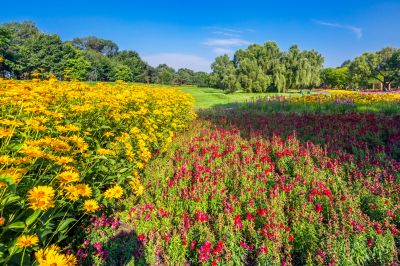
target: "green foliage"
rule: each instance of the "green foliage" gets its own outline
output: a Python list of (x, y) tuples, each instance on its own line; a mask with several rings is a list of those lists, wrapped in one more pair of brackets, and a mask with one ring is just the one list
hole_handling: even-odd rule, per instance
[(228, 55), (223, 55), (216, 58), (214, 63), (210, 66), (213, 72), (211, 75), (211, 82), (212, 86), (231, 92), (233, 92), (241, 88), (237, 78), (234, 64), (230, 59)]
[(242, 89), (247, 92), (263, 92), (270, 91), (285, 92), (291, 89), (309, 89), (320, 84), (320, 72), (322, 68), (323, 58), (319, 53), (314, 50), (308, 51), (302, 51), (295, 45), (290, 48), (288, 52), (281, 52), (277, 44), (273, 42), (268, 42), (263, 45), (252, 44), (246, 50), (240, 49), (235, 54), (232, 62), (227, 55), (217, 57), (212, 65), (213, 71), (211, 75), (213, 84), (218, 88), (225, 89), (230, 91), (235, 90)]
[(389, 84), (394, 82), (397, 86), (400, 79), (400, 49), (389, 47), (387, 47), (377, 52), (369, 53), (365, 53), (355, 59), (349, 66), (349, 70), (352, 86), (355, 88), (366, 87), (369, 81), (381, 82), (383, 85), (383, 89), (386, 90), (390, 89)]
[(133, 75), (130, 68), (128, 66), (120, 64), (117, 64), (113, 69), (113, 81), (119, 80), (123, 80), (124, 81), (129, 82), (133, 81)]
[(349, 82), (349, 71), (348, 67), (342, 67), (340, 68), (328, 68), (324, 69), (321, 73), (321, 76), (322, 84), (327, 87), (331, 88), (346, 89)]
[(161, 64), (155, 69), (156, 75), (157, 77), (156, 82), (160, 84), (173, 84), (175, 81), (175, 70), (165, 64)]
[(64, 78), (68, 80), (85, 80), (87, 75), (91, 68), (91, 66), (90, 62), (86, 60), (83, 56), (79, 56), (81, 57), (67, 59), (64, 67), (65, 69), (65, 74)]
[(94, 36), (86, 36), (88, 37), (78, 38), (74, 38), (71, 43), (76, 47), (81, 50), (93, 50), (98, 52), (106, 56), (112, 56), (116, 54), (119, 48), (118, 47), (113, 41), (109, 40), (102, 39)]
[(203, 72), (199, 71), (201, 72), (196, 72), (194, 76), (194, 83), (199, 87), (209, 87), (210, 85), (210, 77), (208, 73), (207, 72)]

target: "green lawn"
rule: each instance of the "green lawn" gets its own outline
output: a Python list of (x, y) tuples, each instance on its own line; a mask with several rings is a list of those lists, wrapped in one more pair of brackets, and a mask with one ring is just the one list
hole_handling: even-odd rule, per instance
[(192, 95), (196, 101), (196, 109), (205, 108), (209, 108), (214, 107), (220, 105), (232, 103), (237, 102), (242, 102), (253, 99), (261, 97), (272, 96), (282, 96), (282, 95), (290, 97), (293, 96), (299, 96), (298, 91), (292, 91), (288, 93), (250, 93), (238, 92), (226, 94), (222, 90), (210, 88), (199, 88), (194, 86), (186, 87), (182, 86), (181, 90)]

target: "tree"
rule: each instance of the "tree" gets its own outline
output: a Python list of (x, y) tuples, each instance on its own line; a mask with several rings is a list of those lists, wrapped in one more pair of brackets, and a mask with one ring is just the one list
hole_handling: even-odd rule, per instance
[(238, 81), (240, 84), (242, 89), (248, 92), (265, 92), (271, 83), (270, 77), (266, 76), (264, 72), (254, 59), (244, 58), (239, 64), (237, 69), (238, 77)]
[(137, 52), (129, 50), (125, 50), (123, 51), (118, 51), (113, 58), (116, 61), (129, 67), (132, 74), (132, 81), (139, 82), (146, 82), (146, 72), (148, 67), (146, 63), (142, 60)]
[(9, 72), (10, 70), (6, 61), (10, 60), (10, 55), (8, 51), (12, 41), (11, 40), (11, 32), (8, 30), (4, 28), (0, 28), (0, 77), (6, 75), (5, 72)]
[(194, 78), (195, 74), (194, 71), (186, 68), (180, 68), (176, 73), (176, 80), (178, 84), (193, 84), (194, 82)]
[(65, 73), (64, 78), (67, 80), (86, 80), (87, 75), (91, 69), (91, 65), (89, 61), (84, 58), (83, 56), (80, 56), (76, 58), (70, 58), (66, 60), (64, 67), (65, 67), (64, 71)]
[(103, 39), (93, 36), (86, 36), (88, 37), (79, 38), (75, 38), (72, 40), (72, 44), (77, 48), (81, 50), (93, 50), (98, 52), (106, 56), (114, 56), (118, 51), (118, 45), (111, 41), (112, 40), (107, 40)]
[(156, 75), (156, 82), (160, 84), (173, 84), (175, 81), (175, 70), (165, 64), (161, 64), (155, 69)]
[(126, 65), (120, 64), (118, 64), (114, 66), (113, 71), (113, 81), (120, 80), (122, 80), (128, 82), (132, 82), (133, 80), (133, 75), (130, 68)]
[(199, 87), (209, 87), (210, 85), (210, 76), (207, 72), (203, 72), (199, 71), (201, 72), (196, 72), (194, 76), (194, 83)]
[(91, 81), (110, 81), (114, 79), (113, 72), (113, 68), (114, 66), (112, 60), (109, 58), (104, 56), (100, 53), (96, 51), (92, 50), (83, 51), (82, 52), (86, 60), (90, 62), (91, 68), (88, 74), (87, 75), (87, 79)]
[(63, 43), (58, 35), (37, 34), (27, 40), (25, 44), (20, 47), (20, 53), (15, 63), (19, 66), (15, 73), (18, 78), (30, 78), (32, 73), (38, 71), (45, 75), (52, 74), (62, 79), (64, 75), (65, 64), (68, 59), (77, 57), (77, 51), (70, 45)]
[(322, 69), (323, 57), (319, 53), (314, 50), (308, 51), (300, 51), (297, 45), (290, 46), (290, 48), (286, 56), (286, 60), (287, 78), (286, 82), (287, 88), (309, 89), (320, 84), (320, 73)]
[(327, 68), (321, 71), (321, 80), (323, 85), (330, 88), (337, 88), (344, 89), (348, 87), (349, 83), (349, 71), (348, 67), (342, 67), (338, 68)]
[(238, 81), (236, 76), (236, 72), (234, 64), (230, 59), (228, 55), (224, 55), (217, 57), (211, 66), (212, 71), (211, 80), (214, 86), (218, 88), (232, 92), (240, 89), (240, 85)]
[(358, 57), (351, 63), (349, 67), (349, 71), (351, 78), (352, 82), (355, 87), (366, 86), (370, 80), (375, 80), (381, 82), (383, 86), (383, 90), (390, 90), (390, 84), (398, 78), (399, 74), (400, 63), (399, 58), (400, 49), (387, 47), (377, 52), (371, 53), (365, 53)]

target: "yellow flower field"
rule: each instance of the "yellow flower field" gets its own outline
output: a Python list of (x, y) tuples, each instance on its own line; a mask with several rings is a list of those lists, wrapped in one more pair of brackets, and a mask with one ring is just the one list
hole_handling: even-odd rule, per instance
[(350, 100), (357, 104), (364, 104), (387, 103), (400, 102), (400, 93), (364, 93), (356, 91), (342, 90), (323, 90), (328, 93), (324, 94), (321, 93), (309, 95), (305, 95), (301, 97), (293, 97), (288, 99), (292, 102), (313, 103), (324, 103), (331, 102), (335, 100)]
[(69, 255), (64, 255), (58, 247), (49, 245), (62, 242), (68, 235), (69, 230), (88, 214), (94, 213), (101, 208), (108, 208), (127, 195), (140, 195), (145, 188), (140, 184), (140, 171), (156, 151), (162, 152), (172, 140), (175, 133), (184, 128), (194, 119), (193, 100), (189, 95), (168, 87), (119, 83), (115, 84), (89, 84), (76, 82), (66, 83), (55, 80), (41, 81), (37, 80), (22, 82), (0, 80), (0, 244), (0, 264), (26, 262), (30, 263), (35, 260), (32, 251), (36, 252), (37, 263), (49, 263), (52, 257), (56, 261), (66, 261), (72, 266), (76, 260)]

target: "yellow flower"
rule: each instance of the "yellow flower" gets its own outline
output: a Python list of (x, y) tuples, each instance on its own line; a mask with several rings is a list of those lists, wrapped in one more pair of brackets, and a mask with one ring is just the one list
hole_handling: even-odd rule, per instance
[(38, 244), (39, 240), (37, 236), (35, 235), (23, 235), (17, 238), (17, 240), (16, 245), (21, 248), (32, 247), (30, 246), (35, 246)]
[(13, 135), (13, 130), (5, 128), (0, 128), (0, 138), (4, 138), (9, 137)]
[(144, 188), (141, 184), (138, 178), (133, 178), (135, 179), (132, 179), (129, 183), (131, 186), (135, 195), (138, 196), (142, 194), (144, 190)]
[(99, 205), (98, 205), (97, 201), (93, 200), (94, 199), (88, 199), (90, 200), (85, 200), (83, 208), (85, 211), (91, 213), (89, 212), (94, 212), (98, 210), (99, 209)]
[(28, 197), (29, 203), (32, 209), (35, 210), (39, 209), (42, 210), (46, 210), (52, 207), (54, 207), (54, 197), (55, 193), (54, 189), (50, 186), (37, 186), (28, 191)]
[(114, 133), (110, 132), (105, 132), (104, 135), (106, 137), (110, 137), (116, 135)]
[(101, 148), (100, 147), (97, 151), (98, 154), (103, 155), (113, 155), (114, 153), (114, 151), (107, 149)]
[(78, 191), (74, 185), (68, 185), (63, 188), (66, 190), (66, 196), (69, 200), (73, 201), (77, 201), (79, 199), (80, 195)]
[(26, 154), (24, 155), (30, 158), (38, 158), (43, 156), (46, 154), (39, 148), (41, 147), (31, 146), (26, 145), (21, 149), (21, 153), (22, 153)]
[(76, 161), (72, 158), (67, 156), (60, 156), (62, 157), (57, 157), (56, 160), (56, 164), (61, 165), (65, 165), (69, 163), (73, 163)]
[(0, 164), (2, 165), (6, 165), (12, 163), (12, 158), (11, 158), (7, 155), (3, 155), (1, 156), (0, 157)]
[(53, 245), (45, 249), (42, 248), (35, 253), (35, 257), (40, 266), (63, 266), (76, 265), (76, 259), (74, 260), (70, 257), (60, 253), (60, 251), (59, 247)]
[(137, 168), (142, 169), (144, 166), (145, 165), (141, 162), (139, 162), (136, 164)]
[(2, 119), (4, 120), (0, 120), (0, 124), (4, 125), (17, 127), (23, 125), (23, 123), (15, 120)]
[(85, 184), (77, 184), (75, 185), (69, 185), (64, 188), (67, 192), (66, 194), (67, 198), (73, 201), (75, 201), (79, 199), (79, 197), (90, 197), (92, 194), (92, 190), (89, 185)]
[(66, 266), (73, 266), (77, 265), (77, 261), (76, 257), (72, 254), (68, 254), (66, 255), (65, 255), (67, 263)]
[(90, 197), (92, 194), (92, 190), (89, 185), (85, 184), (79, 184), (75, 185), (75, 186), (79, 194), (83, 197)]
[(114, 187), (107, 189), (104, 193), (105, 198), (111, 198), (120, 199), (123, 195), (123, 190), (121, 186), (119, 185), (115, 185)]
[(57, 177), (60, 182), (60, 183), (65, 184), (73, 182), (79, 181), (80, 177), (79, 178), (79, 173), (78, 173), (71, 171), (65, 171), (58, 175)]

